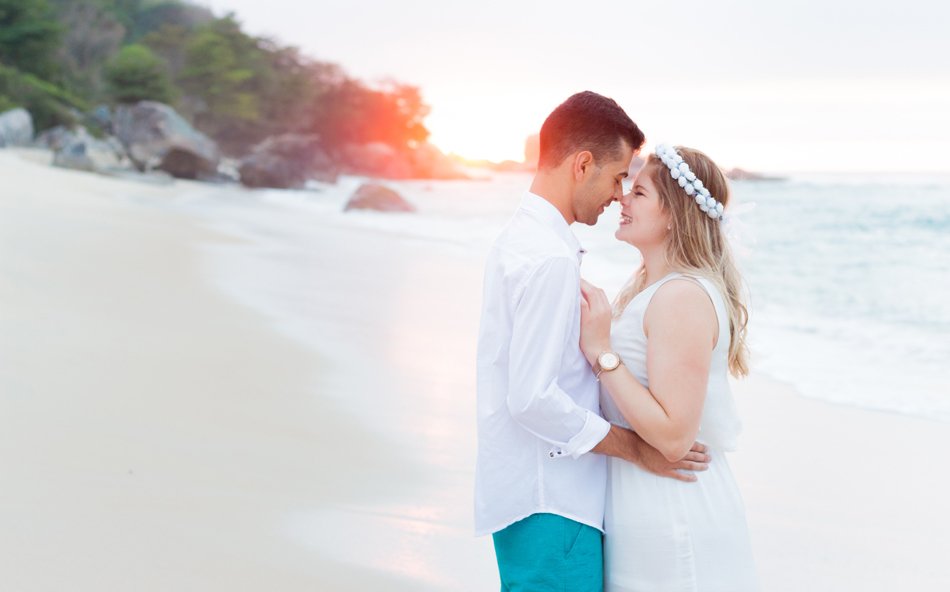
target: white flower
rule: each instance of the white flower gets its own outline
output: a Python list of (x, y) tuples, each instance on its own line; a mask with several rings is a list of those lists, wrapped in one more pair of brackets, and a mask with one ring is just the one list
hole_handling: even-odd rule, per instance
[(664, 144), (658, 144), (655, 149), (655, 153), (660, 161), (669, 169), (671, 178), (675, 180), (688, 196), (692, 196), (699, 207), (704, 212), (712, 219), (724, 219), (724, 206), (716, 200), (702, 182), (691, 169), (674, 147)]

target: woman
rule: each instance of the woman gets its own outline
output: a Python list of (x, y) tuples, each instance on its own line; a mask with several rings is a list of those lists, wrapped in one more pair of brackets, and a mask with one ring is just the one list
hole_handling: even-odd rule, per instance
[(723, 452), (734, 449), (740, 426), (726, 376), (748, 374), (745, 340), (747, 313), (741, 297), (741, 280), (730, 253), (722, 226), (723, 212), (729, 198), (728, 184), (719, 168), (705, 154), (690, 148), (660, 146), (637, 175), (632, 192), (623, 197), (621, 222), (615, 236), (639, 249), (643, 262), (612, 308), (603, 291), (587, 283), (583, 284), (581, 347), (601, 381), (602, 408), (607, 420), (631, 428), (670, 460), (683, 458), (695, 439), (708, 445), (713, 461), (695, 484), (660, 478), (626, 462), (610, 459), (605, 528), (605, 582), (609, 591), (705, 591), (740, 592), (757, 588), (742, 500)]

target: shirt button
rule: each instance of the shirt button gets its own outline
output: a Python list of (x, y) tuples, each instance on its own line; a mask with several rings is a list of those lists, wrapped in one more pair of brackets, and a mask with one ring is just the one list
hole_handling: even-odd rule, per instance
[(553, 452), (551, 452), (549, 453), (551, 458), (553, 458), (555, 455), (555, 453)]

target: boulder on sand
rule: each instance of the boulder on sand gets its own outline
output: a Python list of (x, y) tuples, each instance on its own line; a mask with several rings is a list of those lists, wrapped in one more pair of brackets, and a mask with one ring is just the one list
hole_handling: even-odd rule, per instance
[(356, 209), (368, 209), (387, 212), (414, 212), (415, 208), (394, 191), (382, 185), (367, 183), (360, 186), (345, 206), (345, 211)]
[(429, 143), (423, 143), (410, 148), (398, 149), (382, 142), (372, 142), (363, 144), (346, 144), (339, 150), (337, 157), (342, 172), (355, 175), (393, 179), (469, 179), (468, 175), (459, 170), (457, 163), (443, 153), (435, 146)]
[(371, 142), (363, 144), (345, 144), (339, 151), (337, 155), (338, 162), (342, 172), (349, 174), (380, 178), (397, 179), (407, 179), (413, 177), (413, 167), (407, 156), (387, 144), (379, 142)]
[(209, 138), (192, 127), (184, 118), (168, 105), (152, 101), (142, 101), (133, 105), (123, 105), (117, 108), (112, 121), (113, 131), (122, 144), (133, 163), (142, 171), (161, 169), (179, 178), (198, 179), (204, 176), (214, 176), (220, 157), (217, 145)]
[(22, 108), (16, 108), (5, 112), (0, 113), (0, 147), (7, 146), (27, 146), (32, 142), (34, 133), (34, 127), (32, 117), (28, 111)]
[(53, 166), (85, 171), (105, 173), (129, 168), (128, 163), (124, 156), (121, 144), (113, 138), (102, 140), (92, 137), (85, 128), (80, 127), (75, 131), (59, 131), (51, 136), (50, 141), (51, 146), (56, 144)]
[(290, 133), (268, 138), (256, 146), (249, 155), (242, 160), (238, 169), (241, 183), (247, 187), (294, 188), (303, 186), (309, 179), (332, 183), (336, 182), (337, 174), (336, 169), (331, 160), (324, 150), (319, 136), (312, 134), (294, 134)]

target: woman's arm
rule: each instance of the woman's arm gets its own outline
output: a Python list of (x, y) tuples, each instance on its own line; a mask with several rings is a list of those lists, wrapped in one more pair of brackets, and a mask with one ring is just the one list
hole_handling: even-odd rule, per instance
[[(698, 432), (707, 387), (712, 350), (718, 334), (718, 324), (713, 304), (703, 288), (691, 280), (672, 280), (658, 289), (648, 307), (644, 320), (644, 329), (648, 336), (647, 368), (651, 389), (643, 386), (625, 366), (601, 374), (600, 379), (624, 417), (642, 438), (672, 462), (683, 458), (689, 451)], [(611, 308), (604, 292), (584, 282), (583, 287), (581, 348), (592, 365), (603, 351), (611, 351), (609, 336)]]

